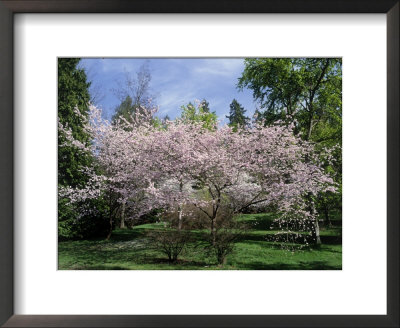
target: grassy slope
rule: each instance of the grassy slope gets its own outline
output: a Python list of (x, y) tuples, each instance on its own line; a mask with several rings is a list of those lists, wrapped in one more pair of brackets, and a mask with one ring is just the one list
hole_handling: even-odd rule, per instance
[(159, 227), (159, 224), (148, 224), (137, 226), (130, 230), (116, 230), (110, 240), (71, 241), (59, 242), (59, 269), (81, 269), (92, 270), (115, 269), (137, 269), (141, 270), (158, 269), (177, 269), (196, 270), (201, 269), (266, 270), (281, 270), (292, 269), (297, 270), (320, 269), (341, 269), (342, 258), (341, 229), (337, 227), (320, 231), (323, 244), (319, 249), (302, 250), (293, 252), (285, 250), (273, 243), (265, 240), (265, 236), (275, 232), (269, 229), (272, 218), (269, 214), (250, 214), (241, 216), (237, 219), (249, 223), (250, 229), (236, 245), (234, 253), (228, 256), (227, 263), (223, 268), (217, 266), (213, 257), (207, 257), (201, 248), (189, 248), (180, 258), (179, 264), (170, 265), (163, 254), (146, 247), (146, 241), (145, 232)]

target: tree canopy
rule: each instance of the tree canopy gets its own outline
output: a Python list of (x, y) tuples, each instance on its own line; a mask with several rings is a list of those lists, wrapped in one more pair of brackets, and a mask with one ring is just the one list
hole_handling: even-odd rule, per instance
[(342, 66), (341, 59), (337, 58), (251, 58), (245, 60), (245, 68), (239, 80), (238, 86), (241, 90), (246, 87), (252, 90), (254, 99), (260, 103), (260, 118), (265, 119), (267, 124), (279, 120), (290, 122), (296, 121), (296, 132), (301, 134), (304, 139), (318, 141), (341, 138), (342, 96), (342, 76), (341, 72)]
[(181, 120), (186, 123), (190, 123), (201, 122), (204, 127), (210, 130), (215, 129), (217, 125), (217, 116), (215, 112), (211, 112), (207, 101), (203, 100), (196, 106), (191, 103), (191, 101), (188, 105), (180, 107), (182, 111), (181, 116)]
[[(247, 208), (255, 208), (268, 204), (278, 204), (280, 213), (285, 220), (295, 220), (305, 228), (310, 220), (315, 223), (317, 213), (310, 211), (304, 196), (310, 194), (316, 195), (320, 192), (335, 191), (333, 180), (324, 172), (318, 156), (314, 153), (313, 146), (293, 134), (292, 127), (278, 126), (266, 127), (258, 122), (244, 134), (226, 126), (219, 129), (210, 129), (200, 121), (187, 123), (183, 120), (167, 121), (167, 129), (159, 129), (152, 124), (150, 116), (141, 119), (140, 125), (119, 120), (112, 126), (102, 119), (100, 110), (92, 105), (91, 112), (93, 124), (86, 127), (96, 141), (95, 154), (104, 174), (98, 175), (90, 166), (86, 170), (90, 178), (90, 183), (84, 188), (63, 188), (60, 192), (63, 197), (69, 198), (72, 204), (94, 199), (106, 192), (112, 192), (117, 198), (118, 203), (125, 204), (138, 216), (160, 208), (167, 210), (189, 204), (201, 210), (211, 221), (211, 230), (213, 234), (215, 221), (220, 210), (223, 205), (238, 213)], [(76, 142), (71, 135), (68, 141), (80, 151), (93, 151), (93, 147), (88, 148)], [(110, 229), (112, 226), (112, 217), (110, 212)], [(131, 123), (132, 129), (125, 128)]]
[(246, 110), (238, 103), (236, 99), (233, 99), (232, 103), (230, 105), (230, 115), (225, 117), (229, 118), (229, 122), (228, 125), (232, 127), (233, 127), (236, 131), (238, 127), (246, 127), (249, 123), (249, 119), (245, 114)]

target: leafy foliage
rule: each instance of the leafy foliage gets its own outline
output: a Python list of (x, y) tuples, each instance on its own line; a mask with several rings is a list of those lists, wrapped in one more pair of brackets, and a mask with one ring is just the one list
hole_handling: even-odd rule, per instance
[(296, 130), (307, 140), (329, 140), (333, 138), (341, 138), (342, 85), (341, 59), (332, 58), (251, 58), (245, 60), (245, 69), (239, 80), (238, 87), (242, 89), (246, 87), (253, 90), (254, 99), (258, 101), (264, 111), (259, 112), (267, 124), (281, 120), (289, 122), (296, 121)]
[(198, 104), (197, 107), (191, 103), (185, 106), (182, 106), (181, 120), (186, 123), (193, 123), (200, 122), (204, 128), (211, 130), (215, 130), (217, 126), (217, 116), (215, 112), (210, 112), (209, 103), (204, 100)]
[(238, 103), (236, 99), (233, 99), (232, 103), (230, 105), (230, 115), (226, 116), (229, 120), (229, 126), (233, 127), (235, 131), (240, 127), (247, 127), (249, 123), (249, 118), (245, 116), (245, 112), (246, 112), (242, 106)]

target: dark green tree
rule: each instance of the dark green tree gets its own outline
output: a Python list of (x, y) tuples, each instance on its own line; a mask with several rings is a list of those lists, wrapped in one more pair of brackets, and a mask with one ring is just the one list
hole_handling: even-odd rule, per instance
[(246, 127), (249, 123), (249, 119), (245, 114), (246, 110), (238, 103), (236, 99), (233, 99), (232, 103), (230, 105), (230, 115), (226, 116), (229, 120), (229, 121), (228, 125), (234, 128), (235, 132), (239, 127)]
[[(90, 96), (89, 91), (90, 84), (87, 80), (86, 72), (79, 66), (80, 58), (58, 58), (58, 119), (61, 124), (71, 130), (73, 137), (88, 146), (92, 141), (90, 135), (84, 130), (84, 119), (88, 117)], [(67, 239), (79, 239), (104, 235), (107, 230), (107, 223), (102, 215), (77, 217), (77, 212), (72, 205), (68, 204), (67, 200), (60, 197), (58, 201), (58, 234), (60, 240)], [(65, 144), (65, 137), (61, 131), (58, 135), (58, 186), (69, 186), (75, 188), (83, 187), (87, 181), (87, 176), (82, 169), (85, 167), (93, 167), (96, 163), (91, 153), (85, 153)], [(87, 206), (97, 209), (97, 213), (101, 213), (107, 210), (102, 199), (90, 201)], [(76, 110), (80, 111), (80, 115), (77, 115)]]
[(206, 101), (206, 99), (202, 99), (201, 104), (200, 102), (200, 107), (201, 107), (203, 112), (205, 113), (209, 113), (210, 111), (209, 102)]
[(246, 87), (252, 90), (254, 99), (259, 102), (263, 110), (261, 118), (265, 119), (267, 124), (280, 120), (289, 122), (296, 121), (296, 132), (301, 134), (304, 139), (316, 141), (341, 138), (342, 88), (341, 59), (334, 58), (251, 58), (245, 60), (245, 68), (238, 82), (239, 89)]
[[(74, 112), (76, 108), (84, 117), (88, 117), (89, 103), (90, 98), (89, 91), (90, 84), (87, 80), (85, 71), (78, 67), (79, 58), (58, 58), (58, 118), (60, 123), (64, 126), (68, 126), (72, 132), (74, 138), (86, 144), (91, 142), (90, 137), (84, 130), (82, 121)], [(76, 187), (85, 183), (85, 175), (81, 170), (83, 166), (87, 166), (92, 160), (90, 154), (83, 154), (72, 147), (60, 147), (65, 141), (64, 137), (60, 132), (58, 135), (58, 183), (64, 186)]]
[(125, 99), (116, 107), (115, 112), (112, 118), (112, 122), (119, 118), (123, 118), (129, 121), (131, 121), (131, 115), (134, 115), (135, 112), (137, 107), (133, 102), (132, 98), (128, 95), (127, 95)]

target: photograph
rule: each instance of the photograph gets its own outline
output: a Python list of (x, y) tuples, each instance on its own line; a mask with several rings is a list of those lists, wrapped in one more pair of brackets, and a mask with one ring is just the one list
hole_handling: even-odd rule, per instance
[(120, 58), (100, 57), (57, 57), (57, 90), (58, 190), (58, 270), (342, 270), (342, 58), (320, 57), (252, 57), (248, 58), (200, 57)]

